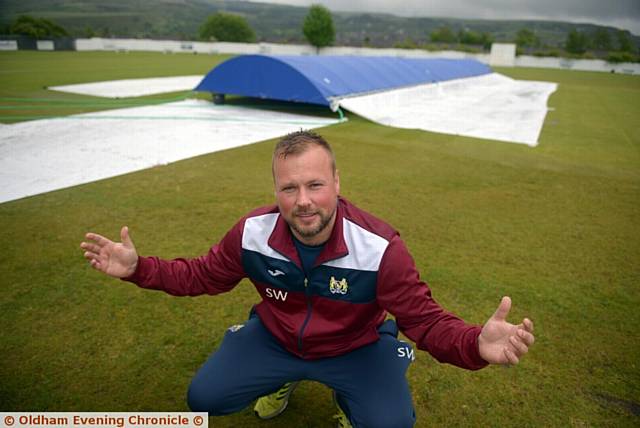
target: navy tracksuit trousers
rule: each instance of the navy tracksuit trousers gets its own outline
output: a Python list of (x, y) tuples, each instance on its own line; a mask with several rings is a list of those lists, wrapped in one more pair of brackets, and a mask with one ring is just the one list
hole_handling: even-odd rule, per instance
[(266, 329), (257, 315), (253, 314), (241, 329), (237, 326), (227, 331), (219, 348), (209, 358), (194, 376), (188, 392), (188, 405), (194, 411), (205, 411), (212, 415), (224, 415), (242, 410), (258, 398), (276, 391), (286, 382), (308, 380), (320, 382), (335, 390), (338, 401), (354, 427), (370, 427), (391, 428), (412, 427), (415, 422), (415, 414), (405, 371), (413, 359), (413, 350), (410, 345), (397, 339), (398, 330), (394, 321), (388, 320), (379, 327), (380, 340), (343, 355), (315, 360), (304, 360), (286, 351)]

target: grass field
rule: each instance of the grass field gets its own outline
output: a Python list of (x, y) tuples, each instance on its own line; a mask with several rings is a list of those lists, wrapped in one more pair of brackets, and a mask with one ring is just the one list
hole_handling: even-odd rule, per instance
[[(335, 148), (344, 196), (391, 223), (400, 231), (439, 303), (472, 322), (482, 323), (492, 314), (502, 295), (511, 295), (514, 305), (510, 319), (533, 318), (538, 342), (517, 368), (492, 367), (473, 373), (438, 363), (421, 352), (409, 371), (419, 427), (434, 426), (638, 426), (640, 422), (640, 163), (640, 77), (540, 69), (500, 69), (503, 73), (516, 78), (559, 82), (538, 148), (379, 126), (351, 115), (348, 122), (320, 130)], [(86, 265), (78, 244), (90, 229), (116, 238), (121, 225), (128, 224), (140, 254), (172, 257), (201, 255), (252, 207), (272, 202), (270, 155), (274, 141), (269, 141), (0, 205), (0, 329), (0, 411), (186, 411), (185, 392), (192, 375), (220, 341), (226, 327), (242, 321), (258, 296), (247, 281), (233, 291), (217, 297), (175, 298), (101, 276)], [(0, 57), (0, 121), (8, 123), (30, 115), (55, 115), (83, 111), (86, 107), (59, 109), (57, 101), (96, 103), (97, 99), (48, 92), (42, 86), (121, 78), (204, 73), (223, 58), (199, 55), (1, 52)], [(315, 383), (304, 383), (295, 393), (285, 414), (269, 422), (257, 422), (250, 408), (234, 415), (210, 419), (210, 427), (330, 427), (333, 410), (328, 388)], [(50, 99), (35, 109), (16, 109), (13, 98)]]
[(83, 52), (37, 52), (22, 51), (11, 53), (0, 53), (0, 122), (10, 123), (24, 120), (59, 116), (121, 107), (125, 107), (177, 99), (185, 97), (187, 93), (164, 94), (137, 98), (109, 99), (52, 91), (45, 89), (52, 86), (122, 79), (205, 74), (229, 56), (159, 54), (153, 53)]

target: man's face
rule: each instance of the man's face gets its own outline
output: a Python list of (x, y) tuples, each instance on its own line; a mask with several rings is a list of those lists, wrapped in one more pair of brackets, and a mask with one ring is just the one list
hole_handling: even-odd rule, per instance
[(308, 245), (319, 245), (327, 241), (334, 226), (337, 203), (337, 197), (339, 193), (339, 181), (338, 172), (333, 173), (331, 158), (328, 152), (320, 146), (312, 145), (300, 154), (289, 155), (285, 158), (278, 156), (273, 163), (276, 200), (281, 213), (296, 237), (302, 242)]

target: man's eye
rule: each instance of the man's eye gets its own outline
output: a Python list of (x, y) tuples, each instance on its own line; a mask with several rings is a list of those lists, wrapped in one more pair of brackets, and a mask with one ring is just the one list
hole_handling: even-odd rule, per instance
[(283, 192), (290, 193), (294, 191), (296, 189), (293, 187), (286, 187), (282, 189)]
[(317, 189), (323, 186), (322, 185), (321, 183), (312, 183), (310, 187), (313, 189)]

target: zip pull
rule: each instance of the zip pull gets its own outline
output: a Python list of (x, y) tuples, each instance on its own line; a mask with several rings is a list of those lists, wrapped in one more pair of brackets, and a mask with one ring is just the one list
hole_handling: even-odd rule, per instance
[(303, 343), (302, 339), (303, 337), (304, 331), (309, 321), (311, 314), (312, 310), (312, 306), (311, 297), (308, 293), (308, 278), (306, 277), (304, 278), (305, 298), (307, 306), (307, 313), (298, 333), (298, 349), (301, 354), (304, 354), (303, 349)]

